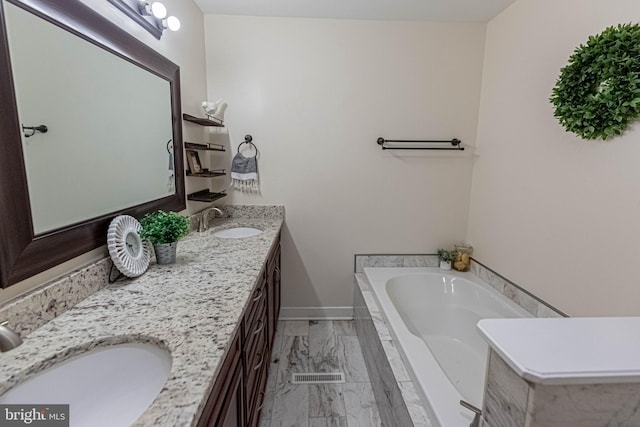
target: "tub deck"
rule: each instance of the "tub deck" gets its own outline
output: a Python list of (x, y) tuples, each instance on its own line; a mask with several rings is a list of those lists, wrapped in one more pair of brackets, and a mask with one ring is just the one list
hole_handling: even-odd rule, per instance
[(405, 364), (404, 369), (414, 386), (417, 395), (423, 399), (425, 409), (432, 425), (440, 425), (448, 427), (468, 426), (473, 417), (472, 413), (458, 405), (461, 398), (481, 408), (483, 394), (487, 352), (487, 346), (477, 334), (475, 327), (478, 321), (485, 318), (528, 317), (529, 313), (497, 292), (471, 273), (448, 272), (444, 273), (437, 268), (364, 268), (364, 275), (357, 275), (357, 282), (369, 309), (378, 313), (388, 330), (381, 334), (389, 338), (398, 352), (398, 359)]

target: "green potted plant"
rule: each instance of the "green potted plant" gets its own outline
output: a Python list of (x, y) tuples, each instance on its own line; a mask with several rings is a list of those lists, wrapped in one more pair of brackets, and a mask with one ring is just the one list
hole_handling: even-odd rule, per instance
[(153, 245), (156, 256), (156, 260), (158, 264), (170, 264), (175, 262), (176, 258), (177, 241), (188, 234), (188, 222), (187, 218), (175, 212), (167, 212), (161, 210), (145, 215), (140, 221), (142, 228), (139, 234), (142, 240), (147, 240)]
[(438, 249), (437, 253), (440, 263), (440, 269), (448, 271), (451, 270), (451, 264), (455, 257), (456, 252), (452, 250)]

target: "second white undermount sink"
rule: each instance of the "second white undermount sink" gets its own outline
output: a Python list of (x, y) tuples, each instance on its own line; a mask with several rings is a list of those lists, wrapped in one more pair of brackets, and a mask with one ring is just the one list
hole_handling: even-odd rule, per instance
[(124, 426), (133, 424), (143, 413), (155, 399), (162, 389), (171, 371), (171, 353), (151, 344), (128, 343), (91, 350), (47, 369), (10, 389), (0, 397), (0, 404), (70, 404), (69, 411), (70, 426)]
[(231, 228), (218, 231), (212, 234), (214, 237), (225, 238), (242, 238), (254, 236), (261, 234), (263, 231), (255, 228), (247, 227), (234, 227), (236, 228)]

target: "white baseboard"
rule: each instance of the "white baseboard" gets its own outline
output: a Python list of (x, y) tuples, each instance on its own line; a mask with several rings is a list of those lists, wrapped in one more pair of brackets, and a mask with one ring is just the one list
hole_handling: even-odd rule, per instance
[(353, 320), (353, 307), (281, 307), (280, 311), (279, 320)]

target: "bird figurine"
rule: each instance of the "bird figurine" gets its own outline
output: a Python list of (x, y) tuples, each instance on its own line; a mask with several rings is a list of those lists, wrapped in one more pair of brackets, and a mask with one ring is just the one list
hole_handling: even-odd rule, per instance
[(207, 101), (203, 101), (201, 105), (204, 111), (208, 118), (218, 121), (221, 123), (224, 121), (224, 114), (226, 109), (228, 105), (224, 99), (220, 99), (214, 103)]

